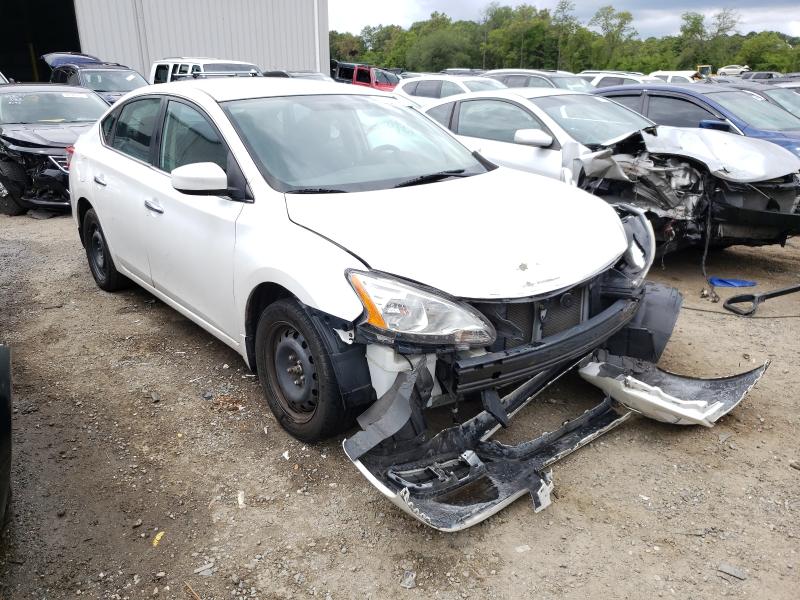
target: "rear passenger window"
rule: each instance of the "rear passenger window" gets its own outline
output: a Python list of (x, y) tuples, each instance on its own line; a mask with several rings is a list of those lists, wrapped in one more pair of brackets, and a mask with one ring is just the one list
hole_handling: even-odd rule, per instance
[(630, 78), (622, 78), (622, 85), (635, 85), (639, 83), (637, 80)]
[(534, 88), (548, 88), (553, 87), (547, 80), (541, 77), (533, 76), (529, 78), (527, 83), (527, 87)]
[(642, 98), (641, 94), (635, 94), (633, 95), (618, 95), (608, 96), (608, 98), (621, 104), (637, 112), (641, 112), (642, 108), (641, 103)]
[(450, 81), (443, 81), (442, 84), (440, 95), (441, 98), (458, 94), (463, 93), (462, 89), (456, 84)]
[(101, 123), (101, 134), (104, 142), (109, 143), (118, 116), (120, 111), (116, 110), (111, 113), (105, 117)]
[(526, 87), (527, 83), (528, 77), (523, 75), (513, 75), (507, 77), (504, 82), (507, 87), (512, 88), (519, 88)]
[(154, 128), (160, 109), (160, 98), (146, 98), (128, 103), (122, 107), (112, 143), (112, 147), (125, 154), (141, 161), (149, 162), (151, 145)]
[(169, 70), (169, 65), (165, 64), (160, 64), (156, 66), (154, 77), (154, 82), (155, 84), (167, 82), (168, 78)]
[(419, 82), (411, 82), (402, 86), (402, 89), (406, 94), (411, 95), (416, 95), (416, 90)]
[(455, 102), (450, 102), (431, 109), (426, 113), (431, 117), (444, 126), (449, 128), (450, 120)]
[(178, 167), (189, 164), (210, 162), (218, 165), (227, 172), (228, 151), (216, 131), (205, 117), (197, 110), (181, 102), (170, 101), (167, 108), (163, 130), (158, 167), (168, 173)]
[(716, 119), (713, 113), (689, 101), (674, 97), (650, 96), (647, 116), (658, 124), (679, 127), (699, 127), (699, 121), (706, 119)]
[(614, 86), (623, 84), (624, 80), (620, 77), (602, 77), (596, 85), (597, 88)]
[(356, 81), (360, 83), (364, 83), (369, 84), (371, 83), (370, 74), (368, 70), (364, 69), (358, 69), (356, 75)]
[(420, 81), (417, 87), (415, 95), (417, 96), (433, 98), (439, 98), (442, 84), (441, 80), (423, 80), (425, 81)]

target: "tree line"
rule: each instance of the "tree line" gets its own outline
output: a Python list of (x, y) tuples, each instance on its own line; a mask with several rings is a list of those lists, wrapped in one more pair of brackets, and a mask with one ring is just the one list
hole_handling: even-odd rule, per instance
[(679, 34), (641, 39), (637, 32), (632, 14), (628, 11), (618, 11), (612, 5), (602, 6), (586, 24), (582, 23), (575, 17), (575, 4), (570, 0), (560, 0), (553, 11), (524, 4), (513, 8), (493, 2), (486, 7), (479, 22), (467, 20), (454, 21), (445, 13), (433, 12), (429, 19), (413, 23), (408, 29), (395, 25), (366, 26), (359, 34), (330, 31), (330, 52), (333, 59), (402, 68), (411, 71), (438, 71), (448, 67), (561, 69), (576, 72), (586, 69), (610, 69), (649, 72), (656, 70), (695, 69), (698, 64), (711, 64), (715, 70), (728, 64), (748, 64), (753, 70), (800, 71), (800, 38), (772, 31), (739, 33), (739, 15), (731, 9), (722, 9), (709, 19), (697, 12), (683, 12)]

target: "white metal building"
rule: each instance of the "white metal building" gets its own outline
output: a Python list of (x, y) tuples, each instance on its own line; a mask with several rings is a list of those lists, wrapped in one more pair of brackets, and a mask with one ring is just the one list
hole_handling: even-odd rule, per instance
[(151, 64), (158, 59), (171, 56), (201, 56), (251, 62), (264, 69), (312, 70), (327, 73), (329, 69), (328, 0), (74, 0), (75, 14), (81, 51), (112, 62), (122, 63), (135, 69), (147, 77)]

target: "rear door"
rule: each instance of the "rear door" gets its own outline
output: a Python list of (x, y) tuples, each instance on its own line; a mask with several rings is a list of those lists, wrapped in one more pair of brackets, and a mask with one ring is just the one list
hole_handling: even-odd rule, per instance
[(117, 266), (140, 281), (151, 285), (149, 261), (144, 241), (146, 225), (144, 203), (149, 194), (148, 189), (157, 175), (150, 163), (153, 146), (153, 135), (160, 112), (162, 100), (160, 96), (149, 96), (129, 101), (111, 113), (101, 122), (101, 132), (103, 136), (102, 148), (93, 154), (91, 163), (92, 189), (92, 199)]
[(488, 98), (482, 99), (466, 100), (459, 102), (452, 120), (452, 129), (468, 148), (479, 151), (482, 155), (494, 162), (509, 167), (536, 173), (559, 179), (562, 175), (562, 164), (560, 147), (554, 137), (553, 145), (547, 149), (514, 143), (515, 131), (522, 129), (539, 129), (552, 136), (552, 134), (537, 117), (524, 107), (512, 101)]
[(160, 127), (160, 142), (154, 155), (155, 173), (147, 199), (147, 207), (140, 207), (146, 215), (146, 229), (144, 233), (154, 287), (174, 302), (235, 343), (236, 317), (233, 307), (233, 257), (235, 242), (235, 224), (244, 204), (229, 197), (185, 194), (172, 188), (170, 173), (174, 168), (195, 163), (215, 163), (228, 173), (230, 187), (244, 191), (246, 187), (243, 176), (222, 137), (207, 115), (197, 106), (185, 100), (168, 98)]

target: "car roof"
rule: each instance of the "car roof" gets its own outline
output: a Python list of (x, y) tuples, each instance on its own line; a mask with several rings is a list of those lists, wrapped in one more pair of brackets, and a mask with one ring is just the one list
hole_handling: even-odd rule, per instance
[(457, 82), (470, 81), (477, 80), (482, 81), (490, 78), (479, 75), (460, 75), (438, 74), (424, 74), (417, 77), (413, 77), (402, 79), (400, 83), (404, 85), (407, 83), (411, 82), (427, 80), (439, 80)]
[(92, 91), (82, 87), (57, 84), (43, 83), (23, 83), (21, 84), (11, 84), (3, 85), (0, 89), (0, 93), (29, 92), (70, 92), (83, 94), (92, 93)]
[(133, 69), (124, 65), (113, 63), (65, 63), (55, 68), (72, 67), (81, 70), (126, 70), (133, 71)]
[(449, 96), (438, 100), (430, 105), (430, 107), (426, 106), (425, 110), (431, 107), (455, 101), (467, 99), (494, 98), (513, 100), (519, 101), (520, 99), (524, 99), (528, 100), (541, 97), (573, 95), (592, 96), (592, 94), (577, 91), (555, 88), (508, 88), (487, 91), (473, 92)]
[[(249, 77), (243, 78), (228, 77), (209, 79), (190, 79), (143, 87), (131, 92), (131, 97), (148, 94), (173, 94), (197, 98), (205, 96), (219, 102), (242, 99), (265, 97), (317, 95), (365, 95), (389, 97), (391, 95), (365, 86), (358, 86), (311, 79), (284, 77)], [(74, 88), (84, 92), (83, 88)]]
[(241, 64), (252, 65), (256, 63), (251, 62), (241, 61), (209, 57), (167, 57), (154, 61), (154, 63), (167, 62), (175, 62), (177, 61), (186, 62), (209, 63), (207, 62), (216, 63)]
[(504, 69), (497, 69), (485, 72), (484, 75), (488, 76), (501, 74), (542, 75), (552, 77), (572, 77), (576, 76), (574, 73), (567, 71), (540, 69), (521, 69), (508, 68)]
[(658, 70), (650, 73), (649, 76), (662, 75), (676, 75), (693, 76), (699, 74), (699, 72), (695, 70)]
[(728, 84), (708, 84), (686, 83), (667, 83), (660, 81), (659, 82), (631, 84), (632, 85), (619, 85), (600, 88), (595, 92), (600, 94), (608, 92), (627, 91), (642, 91), (652, 89), (656, 89), (660, 91), (670, 91), (684, 93), (691, 95), (705, 95), (728, 91), (742, 91), (742, 89), (734, 87)]

